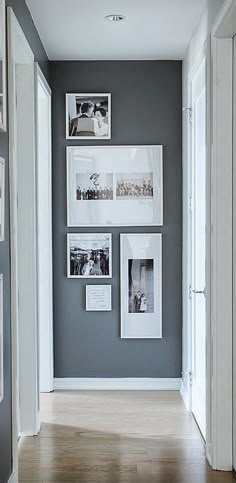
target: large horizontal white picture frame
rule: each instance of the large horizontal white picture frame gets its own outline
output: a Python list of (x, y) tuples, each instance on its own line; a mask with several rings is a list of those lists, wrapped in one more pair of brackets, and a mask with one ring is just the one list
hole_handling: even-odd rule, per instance
[(112, 278), (112, 233), (69, 233), (67, 236), (67, 277), (76, 279), (81, 278), (91, 278), (95, 279), (102, 278)]
[(120, 235), (121, 299), (121, 338), (143, 339), (162, 338), (162, 234), (148, 234), (122, 234)]
[(4, 378), (3, 359), (4, 361), (3, 352), (3, 345), (4, 347), (3, 340), (3, 276), (4, 275), (0, 274), (0, 403), (3, 399), (4, 395)]
[(66, 96), (66, 140), (73, 140), (79, 139), (83, 140), (107, 140), (111, 139), (111, 93), (68, 93)]
[(1, 156), (0, 158), (0, 241), (4, 241), (5, 217), (5, 161)]
[(129, 226), (161, 226), (163, 222), (163, 146), (157, 145), (155, 146), (121, 146), (67, 147), (67, 223), (68, 227)]

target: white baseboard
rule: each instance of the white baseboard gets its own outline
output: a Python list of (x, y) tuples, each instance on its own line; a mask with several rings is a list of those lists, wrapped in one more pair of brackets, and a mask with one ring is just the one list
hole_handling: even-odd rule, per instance
[(17, 481), (16, 474), (13, 472), (10, 477), (8, 481), (8, 483), (17, 483)]
[(181, 380), (180, 391), (180, 393), (184, 402), (185, 406), (188, 412), (189, 410), (190, 412), (189, 395), (187, 391), (187, 389), (183, 381), (184, 380)]
[(173, 390), (178, 391), (180, 390), (181, 380), (180, 378), (54, 378), (54, 390), (141, 390)]
[(206, 458), (210, 466), (212, 467), (212, 447), (211, 443), (206, 442)]

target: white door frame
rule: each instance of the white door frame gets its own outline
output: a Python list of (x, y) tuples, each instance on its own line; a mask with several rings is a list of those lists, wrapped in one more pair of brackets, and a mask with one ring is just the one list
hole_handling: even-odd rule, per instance
[(233, 258), (233, 209), (232, 169), (233, 154), (232, 149), (233, 141), (233, 37), (236, 31), (236, 0), (227, 0), (220, 13), (212, 30), (211, 37), (211, 63), (212, 67), (211, 86), (211, 98), (209, 98), (211, 127), (210, 135), (211, 143), (211, 150), (210, 165), (211, 175), (210, 179), (211, 185), (210, 195), (211, 217), (210, 224), (211, 230), (209, 251), (211, 255), (210, 288), (210, 323), (208, 329), (207, 402), (207, 455), (212, 468), (224, 470), (232, 470), (232, 371), (233, 367), (232, 360), (233, 294), (233, 272), (232, 268)]
[[(200, 64), (204, 55), (207, 57), (207, 155), (206, 177), (207, 181), (206, 192), (207, 213), (206, 278), (207, 298), (206, 302), (207, 322), (207, 364), (206, 451), (207, 458), (212, 468), (220, 470), (232, 470), (232, 342), (233, 312), (233, 275), (232, 271), (233, 253), (232, 238), (233, 234), (232, 211), (233, 202), (232, 177), (232, 152), (233, 134), (232, 127), (233, 123), (232, 110), (233, 92), (232, 79), (233, 58), (232, 53), (233, 37), (236, 32), (236, 0), (227, 0), (222, 9), (212, 30), (210, 46), (206, 41), (203, 51), (199, 56), (190, 74), (188, 81), (189, 87), (192, 78)], [(191, 340), (191, 301), (188, 300), (188, 370), (191, 374), (192, 345)], [(191, 226), (189, 213), (188, 218), (188, 282), (191, 286)], [(187, 372), (184, 376), (187, 391), (182, 391), (187, 408), (191, 411), (191, 387)], [(191, 197), (191, 166), (188, 166), (188, 196)], [(189, 129), (188, 134), (189, 145), (188, 150), (188, 159), (191, 159), (191, 137)], [(191, 107), (190, 90), (188, 86), (188, 107)]]
[[(33, 435), (38, 433), (40, 427), (38, 397), (38, 388), (37, 325), (37, 300), (36, 261), (33, 256), (36, 252), (36, 224), (34, 187), (35, 157), (35, 140), (32, 136), (27, 139), (28, 149), (26, 159), (21, 168), (20, 176), (25, 176), (26, 195), (28, 199), (27, 211), (30, 214), (27, 225), (28, 234), (25, 241), (29, 255), (33, 257), (32, 266), (29, 262), (21, 274), (21, 291), (23, 287), (30, 301), (28, 309), (26, 303), (26, 296), (21, 301), (21, 310), (23, 309), (26, 316), (21, 318), (21, 327), (19, 327), (18, 317), (19, 307), (18, 295), (19, 291), (18, 282), (18, 198), (17, 194), (18, 180), (17, 167), (18, 163), (17, 142), (16, 89), (16, 73), (18, 66), (27, 66), (29, 78), (32, 86), (34, 81), (34, 56), (12, 9), (8, 7), (7, 11), (8, 31), (8, 91), (9, 113), (9, 166), (10, 188), (10, 222), (11, 244), (11, 323), (12, 357), (12, 433), (13, 473), (10, 481), (18, 481), (18, 433)], [(21, 335), (26, 345), (22, 350), (24, 358), (21, 362), (21, 368), (18, 367), (18, 340)], [(19, 421), (18, 406), (19, 382), (22, 377), (21, 392), (22, 396), (20, 404), (21, 422)], [(31, 122), (31, 126), (35, 124), (34, 110), (32, 106), (32, 112), (26, 122)], [(21, 197), (22, 209), (26, 200)], [(21, 373), (22, 368), (27, 370), (27, 377), (25, 372)], [(24, 282), (22, 287), (22, 277), (24, 277)], [(27, 333), (27, 338), (22, 336)], [(23, 171), (28, 167), (27, 172)]]
[[(35, 102), (36, 124), (36, 167), (37, 189), (37, 248), (38, 280), (38, 314), (39, 332), (39, 388), (41, 392), (49, 392), (53, 391), (54, 377), (53, 345), (53, 312), (52, 275), (52, 148), (51, 141), (52, 137), (51, 126), (51, 90), (38, 64), (39, 63), (35, 63)], [(49, 127), (46, 140), (48, 152), (46, 161), (47, 165), (43, 165), (44, 174), (42, 179), (40, 152), (40, 140), (38, 137), (40, 131), (38, 106), (39, 96), (39, 86), (41, 87), (48, 101), (47, 118), (48, 127)], [(46, 217), (41, 209), (42, 205), (41, 198), (44, 194), (48, 203)], [(46, 290), (46, 298), (48, 298), (42, 308), (42, 299), (45, 299), (45, 293), (41, 293), (42, 290)], [(41, 281), (41, 264), (45, 272)], [(43, 344), (40, 344), (42, 340), (41, 334), (43, 334)], [(43, 317), (41, 314), (41, 307), (43, 310)], [(46, 226), (44, 221), (46, 218)]]

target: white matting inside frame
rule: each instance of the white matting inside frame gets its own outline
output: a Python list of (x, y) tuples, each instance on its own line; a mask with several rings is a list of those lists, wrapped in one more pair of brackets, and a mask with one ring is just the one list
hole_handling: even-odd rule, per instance
[[(74, 146), (67, 147), (67, 225), (71, 227), (82, 226), (161, 226), (163, 222), (163, 146), (157, 145), (155, 146), (96, 146), (82, 147)], [(96, 195), (99, 190), (109, 192), (107, 197)]]
[(121, 234), (121, 252), (120, 256), (121, 270), (121, 338), (162, 338), (162, 234)]

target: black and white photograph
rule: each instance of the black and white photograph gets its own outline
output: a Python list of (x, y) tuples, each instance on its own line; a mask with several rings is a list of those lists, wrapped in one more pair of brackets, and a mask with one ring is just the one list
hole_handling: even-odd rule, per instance
[(163, 222), (163, 146), (97, 146), (67, 146), (67, 227), (73, 227), (148, 226), (161, 226)]
[(84, 174), (86, 173), (80, 174), (79, 172), (76, 176), (76, 201), (86, 201), (109, 200), (113, 200), (113, 173), (99, 173), (93, 172), (95, 173)]
[(118, 173), (116, 177), (116, 198), (119, 200), (128, 200), (147, 199), (153, 199), (153, 173), (151, 172), (149, 173), (124, 173), (122, 174)]
[(5, 202), (5, 161), (4, 159), (0, 157), (0, 241), (4, 241), (4, 224)]
[(128, 271), (129, 309), (129, 313), (143, 314), (148, 313), (154, 313), (154, 259), (128, 259)]
[(89, 278), (93, 277), (100, 278), (111, 278), (112, 274), (112, 247), (111, 234), (67, 234), (67, 272), (68, 278)]
[(88, 139), (111, 139), (111, 94), (66, 94), (66, 135), (67, 139), (79, 138)]
[(162, 235), (155, 233), (120, 234), (120, 250), (121, 304), (121, 338), (140, 339), (147, 339), (162, 338)]

